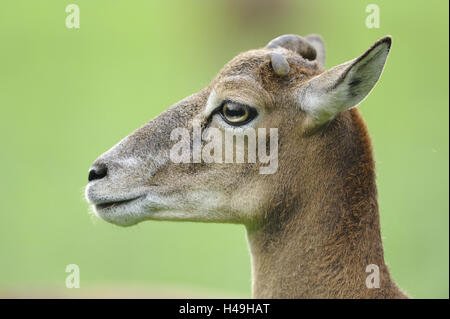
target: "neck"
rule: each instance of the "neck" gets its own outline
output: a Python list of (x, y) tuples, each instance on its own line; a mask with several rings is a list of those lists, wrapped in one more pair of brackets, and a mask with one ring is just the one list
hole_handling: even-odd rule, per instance
[[(377, 218), (371, 225), (367, 224), (351, 234), (342, 233), (341, 237), (338, 233), (325, 235), (307, 231), (299, 220), (291, 220), (289, 224), (275, 232), (271, 229), (247, 229), (251, 255), (253, 279), (252, 292), (254, 298), (391, 298), (403, 296), (391, 278), (383, 257), (383, 250), (379, 231)], [(374, 279), (367, 279), (376, 275), (373, 264), (379, 273), (379, 288), (376, 287)], [(319, 208), (310, 211), (310, 217), (324, 212)], [(306, 216), (300, 210), (297, 216)], [(369, 280), (369, 286), (365, 283)]]
[[(310, 186), (304, 191), (300, 190), (294, 200), (289, 195), (291, 206), (284, 203), (265, 216), (277, 216), (257, 226), (246, 226), (252, 261), (253, 283), (253, 297), (258, 298), (394, 298), (405, 297), (392, 280), (384, 261), (379, 222), (374, 166), (370, 144), (367, 133), (364, 126), (357, 129), (357, 149), (357, 160), (348, 163), (332, 174), (315, 162), (318, 167), (316, 178), (321, 181), (315, 186)], [(349, 114), (353, 124), (364, 125), (356, 111)], [(324, 164), (329, 166), (329, 160), (325, 159)]]

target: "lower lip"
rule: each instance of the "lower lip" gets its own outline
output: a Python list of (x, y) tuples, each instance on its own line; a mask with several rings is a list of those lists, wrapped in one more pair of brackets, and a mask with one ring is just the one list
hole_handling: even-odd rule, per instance
[(121, 201), (98, 204), (95, 204), (95, 208), (98, 210), (104, 210), (102, 211), (110, 210), (114, 208), (120, 207), (128, 204), (140, 198), (141, 197), (138, 197), (134, 198)]

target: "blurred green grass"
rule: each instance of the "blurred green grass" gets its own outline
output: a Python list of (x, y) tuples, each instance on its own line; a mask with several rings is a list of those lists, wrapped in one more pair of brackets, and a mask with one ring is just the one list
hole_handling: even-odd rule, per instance
[[(0, 91), (2, 155), (0, 159), (2, 201), (0, 205), (0, 289), (50, 287), (64, 288), (66, 264), (75, 263), (81, 267), (81, 288), (109, 285), (146, 284), (150, 289), (164, 285), (181, 285), (198, 289), (209, 289), (239, 296), (250, 296), (250, 266), (244, 228), (240, 226), (186, 223), (149, 222), (130, 228), (122, 229), (91, 218), (83, 198), (83, 188), (87, 181), (87, 171), (93, 160), (123, 137), (180, 99), (203, 88), (227, 61), (242, 51), (263, 46), (273, 37), (286, 33), (319, 33), (325, 39), (328, 51), (327, 68), (359, 55), (381, 36), (392, 34), (393, 48), (381, 81), (360, 107), (372, 135), (376, 156), (381, 220), (386, 260), (397, 283), (413, 297), (448, 298), (449, 249), (448, 216), (448, 1), (282, 1), (281, 7), (244, 7), (235, 1), (108, 1), (4, 0), (0, 6)], [(73, 2), (81, 7), (81, 28), (73, 31), (65, 27), (65, 6)], [(380, 6), (380, 29), (365, 28), (365, 6), (374, 2)]]

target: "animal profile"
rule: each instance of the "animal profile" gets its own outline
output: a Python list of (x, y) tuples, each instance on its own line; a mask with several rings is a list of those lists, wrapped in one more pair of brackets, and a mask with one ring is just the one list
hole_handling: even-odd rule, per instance
[(384, 260), (378, 209), (374, 161), (371, 142), (366, 126), (356, 106), (366, 98), (381, 76), (391, 45), (389, 35), (377, 41), (359, 57), (327, 70), (325, 66), (325, 46), (320, 36), (283, 35), (269, 42), (265, 47), (241, 53), (231, 60), (205, 88), (173, 105), (160, 115), (132, 133), (94, 161), (90, 170), (86, 196), (98, 217), (115, 225), (130, 226), (147, 220), (188, 221), (242, 224), (246, 227), (252, 266), (252, 295), (256, 298), (407, 298), (393, 281)]

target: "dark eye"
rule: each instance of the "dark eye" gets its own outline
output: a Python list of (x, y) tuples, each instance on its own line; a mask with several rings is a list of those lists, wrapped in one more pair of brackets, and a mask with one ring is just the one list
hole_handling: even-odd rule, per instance
[(229, 124), (234, 126), (238, 126), (243, 125), (251, 121), (257, 116), (257, 112), (254, 108), (247, 105), (229, 101), (225, 101), (222, 106), (219, 112), (224, 120)]

